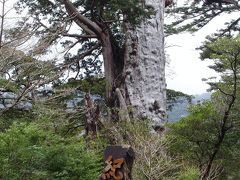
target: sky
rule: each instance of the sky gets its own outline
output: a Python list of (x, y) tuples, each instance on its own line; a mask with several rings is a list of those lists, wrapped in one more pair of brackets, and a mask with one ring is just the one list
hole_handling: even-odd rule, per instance
[(205, 93), (209, 87), (206, 83), (202, 81), (202, 78), (206, 78), (218, 75), (207, 66), (211, 64), (211, 60), (205, 61), (201, 61), (199, 58), (199, 54), (200, 52), (195, 49), (200, 46), (202, 41), (205, 36), (202, 39), (200, 34), (192, 35), (188, 33), (178, 35), (174, 35), (170, 37), (166, 38), (167, 45), (172, 47), (167, 47), (166, 50), (167, 55), (170, 62), (167, 63), (166, 70), (166, 76), (167, 88), (172, 89), (186, 93), (191, 95)]
[(195, 49), (200, 46), (205, 39), (206, 36), (211, 34), (221, 27), (223, 27), (224, 23), (228, 21), (234, 17), (239, 16), (239, 13), (235, 13), (233, 14), (223, 15), (223, 16), (216, 18), (210, 22), (207, 26), (197, 32), (193, 34), (187, 33), (183, 33), (178, 35), (174, 35), (170, 36), (165, 39), (167, 48), (166, 47), (166, 52), (169, 57), (170, 61), (166, 68), (166, 74), (167, 88), (172, 89), (186, 93), (190, 95), (201, 94), (206, 92), (209, 87), (206, 83), (202, 81), (202, 78), (219, 77), (219, 75), (215, 73), (216, 72), (207, 67), (213, 63), (210, 60), (204, 61), (199, 60), (200, 52)]
[[(204, 40), (206, 36), (214, 32), (233, 16), (237, 14), (232, 14), (234, 15), (229, 15), (220, 17), (213, 20), (212, 22), (202, 29), (194, 34), (186, 33), (175, 35), (170, 36), (165, 39), (166, 43), (166, 52), (170, 60), (167, 64), (166, 70), (166, 74), (167, 88), (172, 89), (186, 93), (192, 95), (198, 94), (205, 93), (209, 87), (206, 83), (202, 81), (202, 78), (206, 78), (218, 75), (212, 70), (207, 67), (211, 64), (211, 61), (201, 61), (199, 58), (199, 51), (196, 50), (197, 46), (198, 48)], [(12, 7), (14, 0), (8, 0), (8, 8)], [(17, 16), (12, 10), (8, 16), (10, 17)], [(166, 18), (165, 21), (169, 21)]]

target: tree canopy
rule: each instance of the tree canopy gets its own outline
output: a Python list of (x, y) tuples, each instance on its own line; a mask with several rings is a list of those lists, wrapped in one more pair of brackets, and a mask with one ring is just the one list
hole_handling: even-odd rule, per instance
[[(93, 73), (99, 73), (99, 68), (101, 64), (99, 60), (99, 56), (102, 51), (102, 41), (101, 32), (109, 32), (111, 35), (111, 39), (113, 46), (116, 46), (115, 51), (121, 52), (124, 42), (124, 28), (123, 22), (128, 21), (136, 25), (144, 16), (149, 16), (152, 12), (141, 6), (140, 0), (116, 1), (110, 1), (80, 0), (73, 2), (73, 3), (67, 0), (63, 1), (59, 1), (39, 0), (35, 1), (25, 0), (19, 0), (16, 7), (19, 13), (26, 9), (28, 10), (28, 15), (31, 17), (25, 25), (29, 28), (33, 28), (34, 33), (39, 36), (39, 41), (32, 53), (44, 53), (50, 46), (59, 42), (62, 44), (66, 51), (64, 56), (65, 64), (69, 65), (71, 70), (78, 72), (75, 77), (79, 76), (80, 68), (85, 68), (86, 75), (89, 75), (90, 71)], [(77, 48), (77, 53), (73, 53), (72, 49)]]
[(237, 1), (233, 0), (209, 0), (203, 1), (197, 0), (195, 1), (187, 1), (182, 5), (167, 9), (166, 13), (175, 17), (172, 23), (166, 25), (165, 28), (166, 34), (169, 35), (186, 31), (194, 32), (202, 28), (209, 23), (214, 19), (223, 15), (232, 14), (230, 21), (225, 23), (224, 27), (223, 27), (215, 34), (219, 37), (226, 35), (230, 36), (236, 34), (233, 32), (239, 32), (240, 28), (239, 24), (240, 18), (237, 14), (240, 10), (240, 6)]
[(221, 78), (219, 81), (209, 78), (208, 82), (214, 92), (210, 102), (206, 102), (192, 106), (189, 109), (190, 114), (186, 117), (171, 126), (172, 134), (171, 138), (174, 138), (177, 142), (171, 145), (173, 149), (178, 148), (180, 154), (193, 164), (199, 167), (203, 179), (218, 177), (225, 179), (232, 177), (235, 179), (239, 179), (239, 171), (235, 169), (239, 166), (239, 134), (240, 130), (239, 123), (239, 92), (240, 83), (239, 79), (240, 67), (240, 37), (239, 34), (236, 38), (227, 37), (223, 37), (213, 41), (207, 41), (201, 54), (202, 59), (211, 59), (213, 64), (210, 68), (221, 74)]

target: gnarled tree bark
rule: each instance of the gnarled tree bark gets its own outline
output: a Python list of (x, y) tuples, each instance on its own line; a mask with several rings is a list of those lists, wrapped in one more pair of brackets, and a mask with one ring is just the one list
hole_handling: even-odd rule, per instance
[(151, 7), (155, 10), (156, 14), (152, 15), (150, 19), (146, 19), (139, 27), (133, 28), (128, 22), (126, 25), (126, 34), (127, 38), (126, 43), (126, 47), (124, 67), (125, 79), (124, 83), (125, 87), (125, 95), (128, 105), (132, 106), (134, 110), (133, 115), (134, 118), (145, 118), (150, 119), (157, 123), (157, 124), (163, 122), (164, 120), (166, 108), (166, 99), (165, 66), (164, 43), (163, 21), (164, 19), (164, 0), (145, 0), (145, 6)]

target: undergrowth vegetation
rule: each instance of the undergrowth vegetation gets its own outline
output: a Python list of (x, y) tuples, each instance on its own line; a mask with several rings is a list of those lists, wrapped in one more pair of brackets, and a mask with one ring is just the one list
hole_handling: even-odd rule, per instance
[(93, 137), (82, 134), (84, 127), (81, 126), (74, 129), (71, 128), (71, 120), (76, 114), (67, 113), (57, 108), (51, 107), (46, 108), (47, 106), (40, 103), (29, 111), (7, 110), (1, 117), (1, 122), (6, 122), (1, 124), (0, 143), (0, 164), (1, 162), (0, 175), (0, 179), (70, 179), (93, 180), (98, 179), (103, 167), (103, 152), (107, 145), (112, 144), (126, 144), (131, 145), (135, 153), (135, 157), (132, 175), (134, 179), (138, 180), (167, 179), (185, 179), (188, 177), (196, 176), (196, 172), (192, 169), (186, 169), (178, 158), (173, 156), (169, 153), (169, 149), (171, 142), (162, 134), (158, 134), (151, 131), (151, 122), (147, 120), (143, 121), (139, 121), (133, 120), (129, 122), (124, 121), (115, 123), (104, 121), (104, 128), (97, 135)]
[(101, 170), (102, 156), (103, 149), (106, 145), (104, 140), (100, 137), (98, 137), (94, 140), (85, 138), (80, 136), (66, 133), (68, 119), (56, 110), (49, 108), (36, 107), (31, 111), (5, 112), (1, 118), (2, 125), (1, 123), (0, 144), (0, 161), (1, 165), (0, 172), (0, 179), (80, 179), (97, 179)]

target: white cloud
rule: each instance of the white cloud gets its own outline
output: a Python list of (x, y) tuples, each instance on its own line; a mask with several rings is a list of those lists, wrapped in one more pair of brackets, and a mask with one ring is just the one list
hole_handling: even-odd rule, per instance
[[(167, 84), (167, 88), (174, 89), (185, 93), (192, 94), (197, 94), (204, 93), (209, 86), (204, 82), (200, 79), (210, 77), (218, 75), (214, 71), (208, 68), (212, 61), (201, 61), (199, 58), (199, 52), (195, 49), (200, 46), (205, 39), (206, 36), (211, 34), (221, 27), (223, 27), (224, 23), (230, 21), (234, 17), (236, 17), (236, 13), (232, 14), (224, 15), (215, 19), (205, 27), (199, 31), (194, 34), (186, 33), (181, 34), (177, 35), (173, 35), (166, 38), (167, 46), (171, 47), (167, 48), (166, 47), (166, 51), (169, 56), (170, 60), (170, 65), (166, 69), (167, 78), (166, 76)], [(171, 75), (173, 71), (175, 74)], [(176, 45), (172, 47), (171, 45)]]

